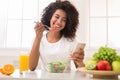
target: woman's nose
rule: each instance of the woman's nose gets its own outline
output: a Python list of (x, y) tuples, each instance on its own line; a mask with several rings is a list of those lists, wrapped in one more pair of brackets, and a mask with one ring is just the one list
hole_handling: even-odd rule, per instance
[(57, 23), (59, 24), (63, 21), (61, 19), (57, 19)]

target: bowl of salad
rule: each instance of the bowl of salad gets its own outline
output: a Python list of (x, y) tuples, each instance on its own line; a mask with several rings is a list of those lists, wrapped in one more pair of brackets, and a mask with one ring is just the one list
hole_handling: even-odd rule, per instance
[(55, 61), (57, 62), (50, 62), (47, 64), (47, 68), (49, 72), (56, 73), (61, 73), (65, 71), (67, 63), (63, 61), (64, 62), (60, 61)]

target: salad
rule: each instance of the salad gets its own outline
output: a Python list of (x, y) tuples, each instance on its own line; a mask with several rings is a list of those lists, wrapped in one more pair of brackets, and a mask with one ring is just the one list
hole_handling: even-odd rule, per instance
[(65, 62), (58, 61), (56, 62), (49, 62), (47, 65), (48, 70), (53, 73), (60, 73), (64, 72), (65, 68), (67, 63)]

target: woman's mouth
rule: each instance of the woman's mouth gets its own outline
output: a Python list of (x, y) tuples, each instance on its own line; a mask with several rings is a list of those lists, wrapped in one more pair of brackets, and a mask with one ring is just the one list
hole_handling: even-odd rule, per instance
[(61, 27), (62, 26), (57, 25), (53, 25), (51, 28), (53, 29), (51, 30), (55, 30)]

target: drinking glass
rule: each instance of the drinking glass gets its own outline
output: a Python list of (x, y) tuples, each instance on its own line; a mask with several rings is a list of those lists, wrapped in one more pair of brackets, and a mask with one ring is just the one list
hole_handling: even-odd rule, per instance
[(29, 58), (29, 55), (27, 54), (20, 54), (19, 59), (19, 69), (21, 74), (23, 71), (28, 71)]

